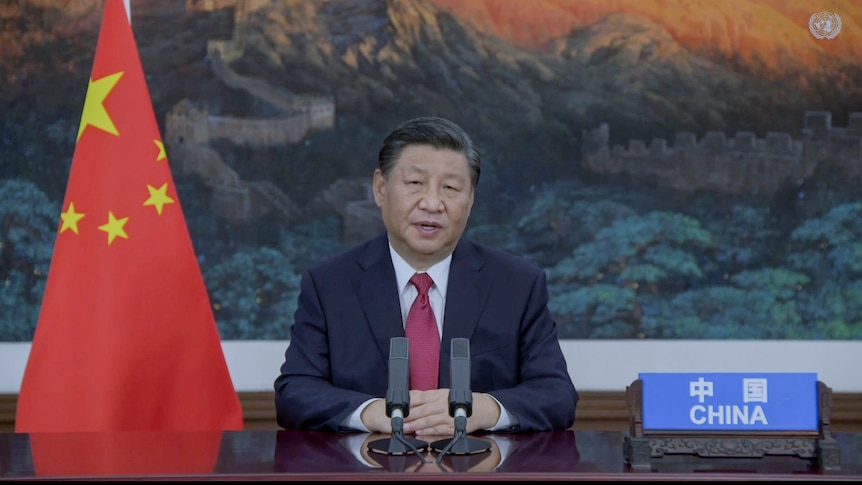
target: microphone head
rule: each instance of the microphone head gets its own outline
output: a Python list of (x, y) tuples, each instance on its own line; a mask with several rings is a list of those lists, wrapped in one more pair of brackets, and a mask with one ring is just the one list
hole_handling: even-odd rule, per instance
[(398, 359), (409, 360), (409, 340), (405, 337), (392, 337), (390, 340), (390, 347), (389, 356), (390, 360), (394, 359)]
[(469, 364), (470, 356), (470, 343), (469, 339), (465, 338), (453, 338), (450, 343), (451, 347), (451, 353), (450, 355), (452, 360), (459, 359), (459, 360), (466, 359)]

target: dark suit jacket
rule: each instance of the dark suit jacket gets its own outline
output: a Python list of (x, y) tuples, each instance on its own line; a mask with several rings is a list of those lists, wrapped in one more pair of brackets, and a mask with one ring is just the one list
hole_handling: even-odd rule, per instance
[[(303, 273), (295, 318), (280, 375), (274, 382), (278, 425), (288, 429), (340, 430), (339, 424), (365, 400), (385, 396), (388, 385), (388, 356), (391, 337), (404, 337), (398, 290), (386, 233), (320, 262)], [(518, 421), (512, 431), (563, 429), (573, 425), (578, 395), (572, 383), (557, 339), (556, 326), (547, 308), (548, 294), (545, 274), (537, 267), (513, 255), (462, 239), (453, 252), (446, 299), (438, 383), (442, 389), (450, 386), (449, 360), (450, 340), (457, 337), (470, 339), (472, 391), (492, 394)]]

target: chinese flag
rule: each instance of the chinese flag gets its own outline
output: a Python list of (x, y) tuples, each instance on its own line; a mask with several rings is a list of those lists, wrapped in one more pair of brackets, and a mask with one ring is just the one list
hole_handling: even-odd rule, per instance
[(132, 31), (123, 0), (106, 0), (100, 31), (42, 305), (17, 404), (16, 432), (167, 430), (242, 430), (241, 408), (227, 368), (213, 314), (174, 185)]

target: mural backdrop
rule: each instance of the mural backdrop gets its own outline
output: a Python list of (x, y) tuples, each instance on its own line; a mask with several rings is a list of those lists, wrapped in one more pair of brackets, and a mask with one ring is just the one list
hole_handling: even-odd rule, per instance
[[(759, 0), (131, 0), (132, 23), (182, 205), (223, 340), (288, 338), (301, 271), (312, 262), (383, 230), (369, 187), (380, 143), (393, 126), (413, 116), (442, 115), (470, 131), (482, 152), (482, 173), (468, 236), (528, 257), (547, 270), (561, 339), (862, 339), (862, 29), (862, 1)], [(0, 0), (0, 341), (30, 341), (37, 318), (93, 58), (102, 0)]]

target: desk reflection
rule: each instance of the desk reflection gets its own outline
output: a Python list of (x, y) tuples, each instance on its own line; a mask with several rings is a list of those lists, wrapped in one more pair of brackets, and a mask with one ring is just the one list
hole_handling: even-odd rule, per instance
[(121, 476), (167, 474), (171, 475), (210, 474), (214, 471), (219, 453), (222, 436), (221, 431), (180, 433), (170, 432), (64, 433), (29, 433), (29, 444), (33, 470), (36, 475), (48, 477), (71, 476)]
[(840, 471), (825, 473), (811, 466), (807, 461), (791, 457), (776, 457), (746, 460), (710, 460), (687, 456), (668, 456), (655, 460), (649, 473), (634, 473), (625, 466), (623, 458), (624, 433), (612, 431), (559, 431), (536, 433), (503, 433), (473, 434), (474, 438), (488, 441), (491, 450), (473, 455), (446, 455), (438, 467), (436, 451), (426, 451), (424, 464), (414, 455), (391, 456), (368, 451), (368, 443), (386, 435), (291, 431), (261, 430), (256, 431), (204, 432), (47, 433), (33, 434), (0, 433), (0, 480), (106, 477), (112, 478), (245, 479), (336, 479), (378, 480), (411, 478), (416, 480), (441, 478), (438, 474), (456, 474), (459, 480), (535, 480), (558, 479), (621, 480), (707, 480), (718, 476), (752, 480), (765, 477), (821, 480), (836, 479), (862, 480), (862, 433), (834, 433), (840, 450), (841, 466)]
[[(276, 471), (289, 473), (318, 471), (331, 473), (384, 471), (400, 473), (490, 472), (523, 469), (526, 463), (544, 471), (559, 472), (574, 471), (579, 465), (579, 455), (573, 430), (540, 433), (494, 434), (475, 435), (471, 437), (486, 441), (491, 445), (488, 451), (471, 455), (456, 455), (446, 454), (438, 465), (438, 452), (430, 449), (420, 454), (426, 463), (413, 453), (402, 455), (390, 455), (369, 451), (368, 444), (376, 440), (388, 438), (389, 435), (369, 433), (341, 434), (305, 432), (300, 440), (290, 432), (280, 431), (277, 439), (274, 458)], [(426, 439), (429, 443), (446, 437), (431, 437)]]

